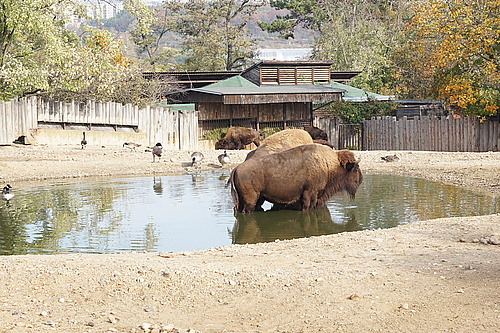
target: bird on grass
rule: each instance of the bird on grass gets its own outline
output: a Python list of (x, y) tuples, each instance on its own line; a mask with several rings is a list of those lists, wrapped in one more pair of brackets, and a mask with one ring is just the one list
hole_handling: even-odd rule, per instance
[(201, 163), (202, 159), (203, 161), (204, 155), (200, 152), (195, 152), (191, 154), (191, 159), (192, 161), (191, 166), (194, 167), (199, 167)]
[(135, 149), (141, 146), (142, 145), (137, 143), (131, 142), (125, 142), (124, 144), (123, 142), (123, 147), (125, 147), (135, 151)]
[(86, 134), (87, 133), (83, 132), (83, 139), (81, 141), (81, 146), (83, 150), (86, 146), (87, 145)]
[(153, 160), (153, 164), (155, 162), (155, 158), (158, 157), (158, 163), (161, 157), (163, 152), (163, 148), (161, 143), (158, 142), (152, 149)]
[(14, 197), (14, 193), (11, 185), (8, 184), (3, 188), (2, 193), (2, 198), (8, 202), (10, 200)]
[(390, 162), (399, 161), (400, 158), (396, 155), (395, 154), (393, 155), (389, 155), (381, 157), (381, 159), (387, 162)]
[(230, 159), (226, 151), (224, 151), (224, 153), (219, 155), (218, 158), (218, 159), (222, 166), (226, 165), (224, 164), (228, 164), (230, 163)]

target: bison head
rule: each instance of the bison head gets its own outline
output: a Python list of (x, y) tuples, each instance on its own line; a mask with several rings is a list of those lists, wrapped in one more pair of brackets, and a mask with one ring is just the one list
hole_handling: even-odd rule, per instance
[(361, 171), (359, 167), (359, 161), (350, 150), (342, 150), (337, 152), (338, 159), (340, 166), (344, 169), (343, 186), (345, 190), (350, 196), (353, 200), (357, 190), (359, 186), (362, 182), (362, 175)]

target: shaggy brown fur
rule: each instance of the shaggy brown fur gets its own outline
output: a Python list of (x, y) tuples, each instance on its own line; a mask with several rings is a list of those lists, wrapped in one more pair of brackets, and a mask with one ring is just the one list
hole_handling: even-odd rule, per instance
[(276, 133), (266, 138), (258, 148), (251, 152), (247, 155), (246, 160), (250, 158), (261, 156), (269, 155), (278, 152), (284, 151), (288, 149), (302, 145), (308, 144), (312, 144), (313, 140), (309, 134), (305, 131), (301, 129), (288, 129)]
[(258, 131), (253, 129), (241, 127), (230, 127), (224, 137), (215, 143), (215, 149), (235, 150), (244, 149), (246, 145), (253, 143), (258, 147), (260, 144), (260, 135)]
[(238, 165), (231, 174), (230, 180), (232, 196), (235, 204), (235, 210), (239, 212), (251, 212), (256, 209), (261, 210), (261, 206), (264, 201), (280, 205), (291, 205), (300, 204), (300, 209), (304, 211), (325, 206), (326, 202), (334, 193), (345, 191), (353, 198), (362, 180), (362, 175), (353, 152), (347, 150), (335, 151), (325, 145), (310, 144), (296, 147), (269, 155), (253, 157)]

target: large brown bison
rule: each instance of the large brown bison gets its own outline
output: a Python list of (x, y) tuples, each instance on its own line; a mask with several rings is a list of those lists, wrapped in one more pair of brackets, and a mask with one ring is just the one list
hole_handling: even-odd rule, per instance
[(257, 130), (241, 127), (230, 127), (227, 132), (226, 135), (215, 143), (215, 148), (218, 149), (231, 150), (235, 150), (244, 149), (246, 145), (253, 143), (258, 147), (260, 144), (260, 135)]
[(306, 126), (305, 125), (304, 130), (309, 133), (313, 140), (321, 140), (328, 141), (328, 135), (325, 131), (320, 129), (320, 128), (313, 126)]
[(279, 205), (296, 205), (303, 211), (326, 206), (326, 201), (335, 193), (345, 191), (353, 198), (362, 180), (362, 175), (357, 161), (353, 153), (347, 150), (336, 151), (324, 145), (312, 144), (295, 147), (285, 151), (263, 156), (253, 157), (240, 164), (232, 171), (229, 181), (231, 185), (231, 190), (236, 212), (251, 212), (256, 209), (260, 211), (264, 201)]
[(313, 140), (309, 134), (305, 130), (299, 129), (288, 129), (276, 133), (270, 136), (263, 140), (261, 145), (247, 155), (246, 159), (261, 156), (269, 155), (278, 152), (284, 151), (297, 146), (308, 144), (312, 144)]

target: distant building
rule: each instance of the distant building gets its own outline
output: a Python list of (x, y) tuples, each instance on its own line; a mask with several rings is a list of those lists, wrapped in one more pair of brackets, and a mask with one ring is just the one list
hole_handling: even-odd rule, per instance
[(87, 15), (93, 19), (108, 19), (117, 16), (118, 13), (122, 11), (124, 7), (122, 1), (118, 0), (109, 0), (105, 1), (95, 0), (84, 0), (83, 3), (87, 8)]
[(292, 61), (309, 60), (311, 56), (312, 48), (291, 48), (289, 49), (258, 49), (256, 58), (260, 60), (267, 60), (288, 61)]

